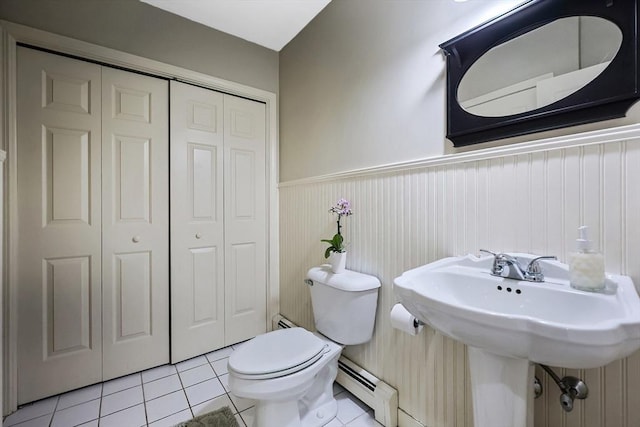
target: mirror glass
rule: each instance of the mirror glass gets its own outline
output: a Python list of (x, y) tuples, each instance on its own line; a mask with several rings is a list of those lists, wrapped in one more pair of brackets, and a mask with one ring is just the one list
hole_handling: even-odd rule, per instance
[(570, 95), (586, 85), (604, 71), (616, 55), (622, 43), (622, 33), (619, 27), (609, 20), (593, 16), (573, 16), (556, 20), (490, 49), (475, 62), (464, 75), (457, 91), (457, 101), (466, 112), (483, 117), (503, 117), (534, 110), (553, 103)]

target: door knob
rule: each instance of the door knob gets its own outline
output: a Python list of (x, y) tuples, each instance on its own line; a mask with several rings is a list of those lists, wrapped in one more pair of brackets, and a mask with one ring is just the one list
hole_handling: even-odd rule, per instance
[(200, 233), (196, 233), (195, 235), (196, 239), (200, 239), (202, 236), (202, 234)]
[(132, 239), (132, 240), (134, 243), (138, 243), (140, 240), (140, 236), (134, 236)]

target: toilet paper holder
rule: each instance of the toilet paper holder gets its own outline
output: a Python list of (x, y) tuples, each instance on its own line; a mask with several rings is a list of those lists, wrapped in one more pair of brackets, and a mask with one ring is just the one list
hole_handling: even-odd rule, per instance
[(408, 334), (414, 336), (420, 333), (425, 323), (418, 319), (405, 308), (402, 303), (396, 303), (392, 308), (390, 314), (390, 319), (392, 327)]

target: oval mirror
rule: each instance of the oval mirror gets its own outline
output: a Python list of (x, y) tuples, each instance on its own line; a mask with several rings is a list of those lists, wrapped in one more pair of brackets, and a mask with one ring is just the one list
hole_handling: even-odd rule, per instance
[(556, 20), (490, 49), (475, 62), (464, 75), (457, 91), (458, 104), (467, 112), (481, 117), (503, 117), (534, 110), (551, 104), (568, 96), (582, 88), (604, 71), (619, 51), (623, 37), (619, 27), (608, 19), (592, 16), (572, 16)]

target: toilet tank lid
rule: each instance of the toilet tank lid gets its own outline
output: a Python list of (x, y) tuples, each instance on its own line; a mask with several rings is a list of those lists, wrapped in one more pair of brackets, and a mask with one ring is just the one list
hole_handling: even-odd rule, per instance
[(366, 274), (348, 270), (338, 274), (332, 272), (329, 264), (319, 266), (309, 269), (306, 277), (314, 282), (322, 283), (337, 289), (348, 291), (365, 291), (378, 288), (382, 285), (377, 277)]

